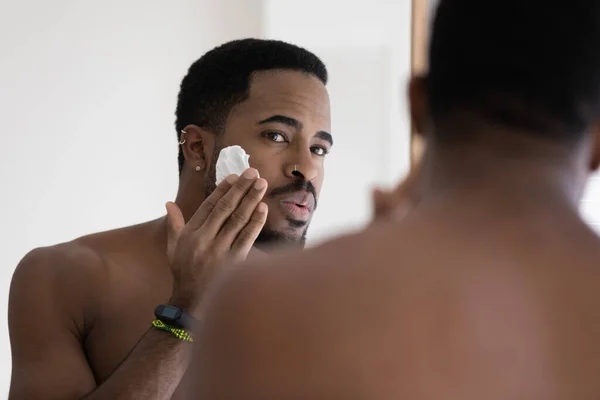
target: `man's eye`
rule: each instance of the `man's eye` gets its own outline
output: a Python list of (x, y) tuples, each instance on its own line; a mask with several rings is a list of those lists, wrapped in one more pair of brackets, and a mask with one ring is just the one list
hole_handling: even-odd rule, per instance
[(276, 132), (265, 132), (264, 131), (263, 136), (272, 141), (277, 142), (285, 142), (286, 140), (284, 136), (280, 133)]
[(311, 149), (313, 153), (320, 156), (325, 156), (327, 153), (328, 155), (328, 150), (322, 147), (312, 147)]

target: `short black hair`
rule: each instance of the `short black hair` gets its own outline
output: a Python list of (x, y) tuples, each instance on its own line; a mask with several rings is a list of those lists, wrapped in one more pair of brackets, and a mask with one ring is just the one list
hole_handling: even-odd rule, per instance
[[(323, 62), (314, 54), (300, 47), (282, 41), (247, 38), (228, 42), (209, 51), (191, 65), (181, 84), (176, 111), (176, 128), (178, 141), (182, 130), (189, 124), (194, 124), (218, 134), (222, 129), (232, 107), (248, 98), (252, 74), (256, 72), (277, 69), (295, 70), (315, 76), (326, 86), (328, 78), (328, 72)], [(184, 163), (184, 157), (180, 146), (178, 159), (180, 174)]]
[[(471, 111), (493, 123), (510, 128), (516, 128), (544, 137), (574, 142), (579, 141), (600, 113), (600, 1), (594, 0), (440, 0), (433, 23), (433, 29), (429, 49), (429, 71), (426, 84), (430, 111), (434, 121), (457, 111)], [(451, 136), (453, 132), (439, 132), (434, 134)]]

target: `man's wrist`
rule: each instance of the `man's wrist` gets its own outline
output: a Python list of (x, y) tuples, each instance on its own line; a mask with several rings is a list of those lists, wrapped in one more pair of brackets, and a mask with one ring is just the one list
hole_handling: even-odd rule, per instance
[(157, 319), (168, 326), (188, 330), (193, 330), (195, 327), (198, 319), (193, 315), (185, 310), (177, 306), (168, 304), (159, 304), (155, 309), (154, 314)]
[(197, 301), (190, 296), (186, 296), (178, 294), (174, 294), (171, 298), (167, 304), (173, 307), (179, 308), (181, 311), (185, 312), (194, 317), (198, 319), (197, 312)]
[(167, 304), (171, 306), (176, 307), (182, 310), (183, 311), (189, 312), (192, 307), (192, 301), (189, 296), (173, 295)]

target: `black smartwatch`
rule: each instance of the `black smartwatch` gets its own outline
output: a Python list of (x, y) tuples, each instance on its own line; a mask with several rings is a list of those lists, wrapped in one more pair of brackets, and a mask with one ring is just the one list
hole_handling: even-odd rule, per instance
[(154, 312), (156, 318), (166, 324), (187, 330), (192, 330), (197, 321), (196, 319), (184, 311), (179, 308), (173, 306), (161, 304), (157, 306)]

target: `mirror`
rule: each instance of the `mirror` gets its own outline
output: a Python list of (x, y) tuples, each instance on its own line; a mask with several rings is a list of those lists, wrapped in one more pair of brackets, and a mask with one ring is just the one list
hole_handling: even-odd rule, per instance
[[(334, 148), (326, 160), (326, 173), (318, 207), (307, 236), (310, 247), (330, 237), (365, 226), (371, 219), (371, 189), (375, 186), (391, 186), (406, 174), (410, 166), (411, 138), (405, 93), (407, 80), (411, 72), (411, 51), (421, 54), (411, 38), (414, 29), (425, 32), (423, 23), (411, 24), (413, 15), (422, 16), (425, 0), (363, 0), (342, 3), (338, 0), (307, 0), (299, 2), (280, 0), (201, 0), (182, 2), (176, 7), (166, 2), (146, 2), (139, 0), (88, 2), (32, 0), (8, 3), (0, 14), (0, 128), (3, 144), (0, 148), (2, 196), (0, 206), (5, 212), (0, 240), (4, 250), (0, 255), (0, 310), (6, 315), (9, 285), (17, 263), (32, 249), (70, 241), (81, 236), (145, 222), (164, 216), (166, 202), (175, 198), (178, 186), (177, 144), (174, 115), (180, 83), (192, 62), (211, 49), (230, 40), (247, 37), (277, 39), (297, 44), (318, 55), (328, 67)], [(7, 393), (10, 374), (10, 356), (0, 360), (0, 393)], [(7, 328), (0, 331), (0, 350), (9, 355)]]

